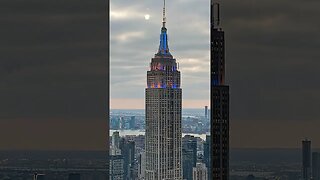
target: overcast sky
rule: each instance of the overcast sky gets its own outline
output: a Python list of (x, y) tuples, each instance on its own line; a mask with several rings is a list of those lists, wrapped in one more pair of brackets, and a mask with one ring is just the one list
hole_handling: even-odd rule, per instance
[[(107, 13), (105, 0), (1, 0), (0, 5), (0, 138), (0, 149), (105, 149), (106, 136), (107, 68), (108, 47), (107, 36)], [(300, 140), (306, 137), (312, 139), (314, 147), (320, 147), (320, 135), (319, 131), (320, 107), (320, 26), (318, 22), (320, 2), (316, 0), (226, 0), (221, 3), (222, 13), (222, 24), (226, 37), (226, 73), (227, 82), (230, 86), (230, 100), (231, 147), (300, 147)], [(127, 106), (135, 106), (143, 108), (146, 83), (146, 72), (151, 59), (157, 51), (161, 24), (162, 0), (112, 0), (111, 5), (111, 56), (111, 94), (115, 107), (122, 107), (119, 101)], [(169, 45), (171, 52), (180, 64), (184, 103), (184, 107), (202, 107), (208, 104), (209, 84), (209, 17), (209, 0), (167, 0), (167, 24), (169, 36)], [(150, 20), (145, 19), (146, 14), (150, 14)]]
[[(320, 116), (320, 55), (319, 51), (320, 39), (320, 26), (318, 22), (320, 2), (315, 0), (304, 1), (300, 0), (227, 0), (221, 2), (222, 20), (221, 25), (225, 32), (226, 40), (226, 76), (227, 82), (230, 86), (231, 107), (230, 111), (232, 146), (249, 146), (268, 147), (272, 146), (285, 147), (300, 147), (300, 139), (306, 137), (314, 138), (314, 142), (320, 144), (318, 129)], [(116, 108), (144, 108), (144, 89), (146, 85), (146, 73), (150, 60), (158, 48), (161, 23), (162, 1), (156, 0), (142, 0), (138, 1), (126, 0), (112, 0), (111, 5), (111, 97), (111, 107)], [(170, 51), (179, 62), (182, 75), (182, 82), (184, 107), (192, 107), (201, 108), (208, 103), (209, 91), (209, 0), (169, 0), (167, 4), (167, 23)], [(150, 14), (150, 20), (145, 20), (145, 14)]]
[[(124, 0), (113, 0), (110, 5), (111, 9), (110, 24), (111, 34), (110, 38), (111, 54), (111, 108), (127, 108), (144, 109), (144, 98), (146, 83), (146, 72), (149, 68), (149, 64), (152, 58), (157, 51), (159, 44), (159, 37), (162, 24), (162, 15), (163, 1), (159, 0), (144, 0), (140, 1)], [(171, 54), (179, 61), (182, 80), (183, 98), (183, 107), (202, 108), (209, 103), (209, 5), (209, 1), (205, 0), (177, 0), (173, 1), (167, 1), (166, 9), (168, 34), (169, 38), (169, 46)]]

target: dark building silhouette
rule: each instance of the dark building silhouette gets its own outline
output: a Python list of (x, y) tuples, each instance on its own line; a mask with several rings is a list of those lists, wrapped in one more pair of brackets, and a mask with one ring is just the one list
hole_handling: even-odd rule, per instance
[(197, 139), (193, 136), (187, 135), (182, 138), (182, 148), (183, 174), (183, 179), (190, 180), (192, 180), (192, 177), (193, 167), (196, 167), (197, 159)]
[(254, 176), (251, 174), (247, 176), (246, 180), (255, 180), (255, 176)]
[(70, 173), (68, 176), (68, 180), (81, 180), (81, 177), (79, 173)]
[(41, 174), (35, 173), (34, 176), (34, 180), (45, 180), (46, 179), (45, 176), (46, 178), (45, 174)]
[(123, 163), (124, 175), (124, 179), (131, 180), (129, 179), (133, 179), (132, 175), (134, 174), (133, 171), (134, 171), (135, 159), (135, 142), (130, 140), (129, 141), (124, 138), (121, 138), (120, 142), (119, 147), (121, 151), (121, 155), (123, 156), (124, 164)]
[(205, 119), (208, 119), (208, 106), (205, 106)]
[(225, 44), (224, 31), (220, 27), (219, 9), (219, 4), (211, 0), (211, 154), (211, 170), (209, 171), (209, 175), (211, 172), (211, 179), (218, 180), (229, 180), (229, 86), (225, 85)]
[(206, 165), (208, 173), (208, 180), (211, 180), (211, 174), (213, 174), (209, 172), (211, 172), (211, 155), (210, 151), (211, 147), (210, 148), (211, 141), (211, 137), (210, 135), (206, 135), (206, 141), (204, 143), (204, 152), (203, 163)]
[(302, 141), (302, 176), (303, 180), (310, 180), (311, 178), (311, 141), (307, 139), (306, 139)]
[(312, 179), (315, 180), (320, 180), (320, 153), (318, 152), (313, 152), (312, 155)]

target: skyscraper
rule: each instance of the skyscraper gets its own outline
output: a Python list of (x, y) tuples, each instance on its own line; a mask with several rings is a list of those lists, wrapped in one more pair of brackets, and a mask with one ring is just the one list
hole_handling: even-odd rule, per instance
[(209, 172), (211, 172), (211, 152), (210, 154), (211, 146), (210, 148), (211, 142), (211, 137), (210, 135), (206, 135), (206, 139), (204, 143), (203, 144), (204, 154), (203, 163), (206, 165), (208, 173), (208, 180), (211, 180), (211, 174), (213, 174)]
[(118, 131), (114, 131), (116, 132), (113, 132), (112, 137), (112, 147), (117, 148), (119, 148), (120, 136), (120, 135)]
[(109, 179), (112, 180), (124, 180), (124, 163), (123, 156), (121, 155), (110, 155), (109, 158), (109, 169), (110, 167), (109, 175)]
[(219, 13), (220, 9), (219, 4), (214, 1), (216, 0), (211, 0), (211, 151), (211, 169), (210, 174), (211, 172), (212, 179), (219, 180), (229, 180), (229, 86), (225, 85), (225, 45), (224, 32), (220, 26), (220, 17)]
[(81, 177), (79, 173), (70, 173), (68, 176), (68, 180), (81, 180)]
[(205, 118), (207, 121), (208, 117), (208, 106), (205, 106)]
[(302, 176), (303, 180), (310, 180), (311, 178), (311, 141), (307, 139), (306, 139), (302, 141)]
[(146, 162), (145, 157), (146, 159), (145, 154), (145, 152), (141, 152), (138, 157), (138, 164), (139, 162), (138, 167), (138, 178), (141, 179), (145, 179), (145, 174), (146, 164), (145, 164)]
[(318, 152), (313, 152), (312, 155), (312, 179), (315, 180), (320, 180), (320, 153)]
[(124, 168), (123, 166), (124, 174), (124, 179), (128, 180), (133, 179), (135, 179), (131, 176), (135, 173), (133, 173), (134, 169), (135, 161), (135, 142), (130, 140), (124, 139), (126, 138), (121, 138), (119, 145), (119, 147), (121, 150), (121, 155), (123, 156)]
[(192, 179), (195, 180), (207, 180), (208, 178), (208, 174), (207, 169), (205, 165), (206, 164), (201, 163), (197, 163), (196, 165), (197, 166), (193, 168), (192, 175)]
[(182, 180), (182, 167), (181, 142), (182, 134), (181, 125), (182, 91), (180, 87), (180, 74), (177, 63), (169, 51), (166, 23), (165, 10), (165, 2), (164, 0), (163, 19), (160, 38), (160, 45), (158, 51), (151, 60), (150, 69), (147, 73), (147, 86), (145, 94), (146, 98), (145, 104), (146, 110), (146, 171), (145, 176), (146, 180), (160, 180), (164, 179), (169, 180)]
[(183, 170), (183, 179), (188, 180), (192, 180), (192, 171), (194, 166), (195, 168), (197, 161), (197, 139), (193, 136), (187, 135), (182, 138), (182, 152)]
[(131, 116), (131, 117), (129, 125), (130, 130), (131, 129), (135, 129), (136, 124), (135, 117), (136, 116)]

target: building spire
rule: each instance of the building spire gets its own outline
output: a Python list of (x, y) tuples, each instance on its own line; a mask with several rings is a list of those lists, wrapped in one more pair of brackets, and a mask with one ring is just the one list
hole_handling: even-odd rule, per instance
[(163, 0), (164, 4), (163, 5), (163, 19), (162, 24), (163, 22), (163, 27), (165, 27), (166, 19), (166, 5), (165, 7), (166, 3), (165, 5), (165, 0)]
[(164, 0), (163, 7), (163, 18), (162, 25), (163, 25), (161, 29), (160, 39), (160, 43), (159, 48), (157, 55), (162, 55), (169, 56), (167, 55), (171, 56), (170, 51), (169, 53), (168, 41), (167, 30), (165, 26), (166, 22), (166, 7), (165, 0)]

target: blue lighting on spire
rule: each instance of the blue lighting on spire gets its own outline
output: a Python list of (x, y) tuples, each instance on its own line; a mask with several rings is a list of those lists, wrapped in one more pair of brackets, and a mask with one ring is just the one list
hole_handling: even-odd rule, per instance
[(171, 55), (169, 51), (168, 42), (167, 30), (165, 25), (166, 23), (165, 6), (165, 0), (164, 0), (163, 15), (163, 19), (161, 31), (160, 38), (160, 44), (159, 49), (157, 54), (160, 55)]
[(168, 42), (167, 29), (164, 27), (162, 27), (160, 37), (160, 44), (158, 52), (158, 54), (165, 55), (170, 55), (168, 44)]

